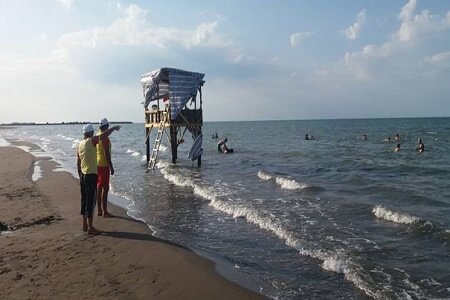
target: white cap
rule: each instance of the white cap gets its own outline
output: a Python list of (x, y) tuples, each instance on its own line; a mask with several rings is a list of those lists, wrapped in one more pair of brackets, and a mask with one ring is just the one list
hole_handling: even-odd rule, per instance
[(94, 131), (94, 129), (92, 125), (91, 124), (87, 124), (83, 126), (83, 133), (95, 132)]
[(109, 121), (105, 118), (104, 118), (100, 121), (99, 125), (100, 123), (100, 127), (101, 126), (109, 125)]

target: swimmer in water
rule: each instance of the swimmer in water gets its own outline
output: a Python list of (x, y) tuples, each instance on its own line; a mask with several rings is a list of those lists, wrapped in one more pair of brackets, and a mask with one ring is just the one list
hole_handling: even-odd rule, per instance
[(418, 142), (419, 144), (417, 149), (416, 150), (420, 153), (424, 152), (425, 151), (425, 147), (424, 144), (423, 144), (421, 139), (419, 139)]

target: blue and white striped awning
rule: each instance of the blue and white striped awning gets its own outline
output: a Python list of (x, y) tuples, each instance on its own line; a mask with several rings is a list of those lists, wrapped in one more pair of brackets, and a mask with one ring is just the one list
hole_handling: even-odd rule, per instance
[(200, 73), (192, 72), (171, 68), (162, 68), (142, 75), (141, 81), (144, 91), (145, 102), (143, 107), (147, 108), (150, 102), (163, 98), (168, 94), (171, 110), (171, 120), (175, 119), (188, 101), (197, 95), (197, 92), (204, 82), (204, 74)]

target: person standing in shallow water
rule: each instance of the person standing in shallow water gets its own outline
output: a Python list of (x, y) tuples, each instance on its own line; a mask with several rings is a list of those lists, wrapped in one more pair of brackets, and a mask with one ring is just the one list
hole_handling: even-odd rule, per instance
[(217, 145), (218, 149), (218, 152), (225, 153), (229, 152), (228, 151), (228, 148), (226, 144), (227, 140), (228, 141), (226, 137), (224, 140), (220, 140)]
[(424, 152), (425, 151), (425, 147), (424, 144), (423, 144), (421, 139), (418, 140), (418, 144), (419, 144), (417, 149), (416, 150), (420, 153)]
[[(97, 183), (97, 212), (98, 216), (111, 217), (111, 215), (107, 210), (110, 175), (114, 175), (114, 168), (111, 159), (111, 143), (109, 137), (103, 137), (96, 146), (97, 160), (97, 176), (98, 174)], [(96, 134), (99, 135), (108, 130), (109, 126), (109, 121), (104, 117), (100, 122), (100, 131)]]
[(121, 126), (115, 126), (96, 136), (94, 136), (94, 128), (90, 123), (83, 126), (83, 132), (84, 136), (83, 140), (79, 143), (77, 151), (77, 168), (80, 181), (81, 203), (81, 213), (83, 221), (82, 229), (90, 235), (94, 235), (99, 233), (93, 225), (93, 216), (94, 204), (96, 200), (97, 172), (97, 167), (96, 146), (99, 142), (102, 139), (109, 136), (114, 130), (119, 130)]

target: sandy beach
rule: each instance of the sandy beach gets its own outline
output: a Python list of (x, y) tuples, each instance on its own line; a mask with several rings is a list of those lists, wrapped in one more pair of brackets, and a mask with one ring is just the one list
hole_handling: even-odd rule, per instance
[[(5, 230), (0, 237), (0, 299), (259, 299), (263, 297), (247, 290), (221, 277), (215, 270), (213, 263), (180, 246), (157, 239), (151, 235), (149, 228), (144, 224), (128, 217), (122, 209), (110, 205), (114, 218), (94, 218), (94, 224), (101, 234), (96, 236), (89, 236), (82, 232), (80, 209), (79, 182), (68, 173), (55, 170), (57, 163), (45, 158), (37, 158), (17, 147), (0, 147), (0, 230)], [(32, 180), (34, 160), (41, 160), (42, 177), (35, 181)]]

